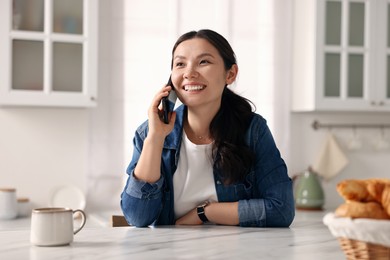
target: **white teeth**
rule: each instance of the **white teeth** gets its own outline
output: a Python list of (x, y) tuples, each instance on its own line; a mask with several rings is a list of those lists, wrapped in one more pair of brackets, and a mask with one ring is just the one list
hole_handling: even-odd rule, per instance
[(200, 85), (188, 85), (184, 86), (184, 89), (187, 91), (196, 91), (204, 89), (204, 86)]

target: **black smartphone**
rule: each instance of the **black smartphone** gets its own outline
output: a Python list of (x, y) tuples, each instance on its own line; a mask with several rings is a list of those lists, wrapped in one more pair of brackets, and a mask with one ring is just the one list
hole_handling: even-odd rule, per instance
[(176, 92), (174, 91), (174, 87), (171, 80), (171, 78), (170, 76), (167, 85), (169, 85), (173, 88), (172, 89), (167, 97), (162, 98), (163, 117), (163, 122), (167, 124), (169, 123), (169, 116), (170, 114), (174, 109), (177, 98)]

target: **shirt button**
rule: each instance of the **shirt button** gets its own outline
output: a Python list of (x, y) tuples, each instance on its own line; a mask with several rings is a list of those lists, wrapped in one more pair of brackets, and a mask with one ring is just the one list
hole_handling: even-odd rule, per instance
[(217, 180), (216, 184), (217, 183), (219, 186), (221, 183), (221, 181)]

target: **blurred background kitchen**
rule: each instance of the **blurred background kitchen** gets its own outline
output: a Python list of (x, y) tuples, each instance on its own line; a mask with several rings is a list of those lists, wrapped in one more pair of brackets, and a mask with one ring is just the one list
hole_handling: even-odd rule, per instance
[[(64, 185), (76, 186), (86, 195), (86, 211), (119, 211), (120, 196), (126, 176), (125, 171), (132, 154), (132, 137), (137, 126), (147, 118), (147, 109), (153, 95), (166, 81), (170, 73), (171, 49), (177, 37), (187, 31), (208, 28), (216, 30), (227, 38), (236, 52), (240, 73), (233, 89), (254, 102), (258, 112), (266, 118), (289, 169), (290, 177), (299, 174), (310, 166), (316, 166), (325, 194), (325, 208), (330, 210), (342, 203), (334, 188), (341, 179), (352, 178), (390, 177), (390, 85), (389, 81), (390, 41), (390, 1), (386, 0), (239, 0), (66, 0), (2, 0), (0, 6), (0, 103), (0, 187), (16, 187), (18, 196), (28, 197), (34, 206), (49, 206), (53, 191)], [(311, 126), (315, 120), (326, 126), (315, 129)], [(343, 124), (347, 127), (339, 128), (334, 125)], [(374, 127), (359, 127), (370, 123)]]

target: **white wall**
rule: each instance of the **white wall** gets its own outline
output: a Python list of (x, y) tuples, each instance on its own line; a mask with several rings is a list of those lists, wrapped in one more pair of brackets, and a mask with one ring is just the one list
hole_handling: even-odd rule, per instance
[(86, 191), (86, 184), (88, 136), (88, 110), (80, 109), (29, 108), (8, 108), (0, 107), (0, 187), (16, 187), (18, 197), (29, 197), (35, 206), (49, 206), (49, 196), (56, 187), (68, 184), (77, 185), (81, 190)]
[(124, 0), (99, 0), (99, 40), (98, 107), (89, 111), (88, 160), (87, 183), (87, 193), (88, 209), (91, 211), (102, 210), (100, 209), (119, 211), (120, 196), (123, 186), (123, 177), (125, 172), (125, 168), (127, 163), (124, 158), (124, 99), (124, 63), (125, 59), (124, 54)]

